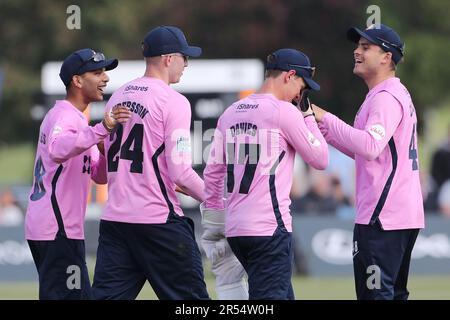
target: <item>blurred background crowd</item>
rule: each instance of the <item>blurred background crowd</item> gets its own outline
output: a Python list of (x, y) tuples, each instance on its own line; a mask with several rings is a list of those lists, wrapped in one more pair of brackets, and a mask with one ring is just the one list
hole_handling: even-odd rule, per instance
[[(352, 25), (364, 27), (369, 15), (367, 8), (372, 5), (379, 6), (381, 22), (391, 26), (401, 34), (406, 44), (405, 62), (398, 67), (398, 74), (412, 94), (419, 120), (419, 149), (424, 203), (427, 214), (450, 216), (450, 94), (448, 88), (450, 76), (450, 21), (446, 15), (450, 10), (450, 2), (445, 0), (378, 1), (370, 0), (252, 0), (241, 1), (219, 0), (192, 0), (110, 1), (2, 0), (0, 4), (0, 139), (0, 225), (21, 225), (33, 176), (34, 153), (42, 114), (35, 110), (48, 110), (52, 105), (41, 90), (41, 68), (47, 61), (60, 61), (71, 52), (79, 48), (92, 47), (120, 60), (141, 60), (140, 43), (146, 32), (155, 26), (163, 24), (180, 26), (189, 37), (189, 41), (203, 48), (202, 59), (237, 59), (248, 58), (264, 60), (267, 54), (281, 47), (295, 47), (308, 54), (317, 67), (316, 78), (323, 89), (311, 99), (351, 123), (367, 91), (363, 83), (352, 74), (353, 58), (353, 46), (345, 39), (345, 31)], [(296, 163), (296, 174), (291, 193), (292, 202), (291, 209), (294, 215), (335, 215), (343, 219), (354, 219), (354, 162), (330, 147), (330, 165), (324, 173), (310, 169), (299, 158)], [(80, 29), (71, 30), (67, 27), (68, 7), (74, 3), (81, 9)], [(96, 219), (101, 209), (101, 203), (92, 203), (88, 215)], [(195, 210), (197, 204), (182, 198), (182, 202), (187, 210)], [(214, 74), (204, 74), (214, 82)]]

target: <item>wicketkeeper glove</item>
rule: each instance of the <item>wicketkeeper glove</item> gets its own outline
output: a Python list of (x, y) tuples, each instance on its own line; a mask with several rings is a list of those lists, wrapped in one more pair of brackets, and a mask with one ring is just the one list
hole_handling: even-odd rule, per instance
[(299, 108), (302, 113), (304, 117), (310, 116), (314, 116), (314, 112), (313, 112), (309, 98), (309, 94), (310, 90), (308, 89), (304, 89), (298, 102), (294, 100), (291, 102)]
[(225, 209), (221, 210), (217, 210), (205, 208), (204, 203), (201, 203), (200, 208), (202, 219), (202, 225), (204, 229), (201, 239), (201, 243), (207, 257), (211, 262), (211, 269), (216, 278), (216, 290), (219, 299), (243, 300), (248, 299), (248, 287), (245, 278), (245, 270), (233, 253), (225, 236), (225, 217), (226, 213)]
[(225, 229), (225, 216), (226, 214), (225, 209), (219, 210), (205, 208), (205, 204), (201, 202), (200, 206), (200, 210), (202, 218), (202, 225), (205, 230), (208, 230), (207, 234), (208, 240), (219, 240), (225, 237), (224, 231)]

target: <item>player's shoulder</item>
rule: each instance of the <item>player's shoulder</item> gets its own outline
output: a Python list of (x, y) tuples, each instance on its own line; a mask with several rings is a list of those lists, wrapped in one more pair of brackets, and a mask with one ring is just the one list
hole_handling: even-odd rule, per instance
[(230, 105), (225, 108), (225, 109), (219, 117), (219, 121), (222, 122), (226, 122), (227, 120), (231, 120), (235, 118), (240, 111), (244, 111), (243, 109), (249, 106), (250, 105), (247, 97), (234, 102)]
[(168, 91), (167, 92), (168, 96), (168, 100), (169, 100), (172, 102), (176, 102), (182, 104), (182, 105), (190, 107), (190, 103), (188, 99), (182, 94), (170, 87), (168, 87)]
[(76, 120), (78, 119), (82, 121), (85, 120), (85, 116), (73, 105), (68, 101), (66, 100), (57, 100), (54, 105), (48, 112), (45, 118), (48, 118), (49, 121), (53, 120), (64, 119), (70, 122), (72, 118)]
[(302, 116), (300, 110), (290, 102), (279, 100), (277, 104), (277, 111), (279, 115), (279, 121), (280, 123), (284, 123), (297, 122)]
[(299, 114), (299, 111), (297, 107), (295, 106), (290, 102), (279, 100), (278, 105), (280, 109), (280, 112), (284, 112), (288, 113)]
[(143, 81), (143, 77), (139, 77), (141, 78), (136, 78), (125, 83), (115, 90), (112, 95), (111, 98), (121, 97), (126, 94), (141, 93), (150, 91), (149, 90), (149, 88), (147, 84)]
[(134, 79), (124, 84), (118, 88), (114, 91), (109, 99), (106, 104), (106, 109), (111, 108), (120, 101), (124, 100), (124, 93), (126, 92), (126, 88), (133, 87), (137, 79)]
[(78, 127), (83, 126), (86, 122), (85, 116), (66, 100), (58, 100), (51, 109), (47, 112), (42, 121), (40, 128), (41, 131), (49, 133), (56, 128), (60, 128), (57, 130), (62, 130), (63, 128), (74, 127)]
[(391, 99), (394, 98), (398, 100), (411, 99), (410, 94), (408, 90), (405, 85), (401, 82), (399, 78), (395, 77), (390, 79), (389, 79), (383, 83), (376, 94), (378, 97), (382, 96), (387, 99)]

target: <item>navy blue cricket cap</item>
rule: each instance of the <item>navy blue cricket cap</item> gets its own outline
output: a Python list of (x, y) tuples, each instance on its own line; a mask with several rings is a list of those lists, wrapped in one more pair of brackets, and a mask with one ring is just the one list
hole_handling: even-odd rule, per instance
[(104, 53), (96, 52), (91, 49), (81, 49), (69, 55), (64, 61), (61, 67), (60, 72), (60, 77), (66, 87), (70, 84), (71, 80), (74, 75), (80, 75), (86, 72), (100, 69), (105, 68), (106, 71), (111, 70), (117, 67), (118, 63), (118, 59), (111, 59), (107, 60), (103, 54)]
[(347, 38), (353, 42), (358, 43), (361, 37), (365, 38), (372, 43), (377, 45), (382, 48), (386, 52), (391, 52), (393, 61), (397, 64), (400, 61), (404, 54), (404, 44), (401, 39), (397, 32), (391, 28), (385, 25), (381, 24), (373, 24), (363, 31), (355, 27), (350, 28), (347, 32)]
[(320, 91), (320, 85), (311, 79), (314, 75), (315, 71), (315, 67), (312, 67), (308, 56), (303, 53), (299, 51), (294, 49), (284, 48), (285, 49), (280, 49), (268, 56), (266, 64), (266, 70), (280, 70), (284, 71), (295, 70), (297, 76), (302, 77), (306, 84), (308, 88), (316, 91)]
[(179, 28), (172, 26), (158, 26), (147, 33), (142, 43), (143, 47), (143, 53), (144, 57), (152, 57), (172, 53), (180, 53), (186, 56), (193, 57), (197, 57), (201, 55), (202, 51), (201, 47), (189, 46), (188, 44), (185, 35)]

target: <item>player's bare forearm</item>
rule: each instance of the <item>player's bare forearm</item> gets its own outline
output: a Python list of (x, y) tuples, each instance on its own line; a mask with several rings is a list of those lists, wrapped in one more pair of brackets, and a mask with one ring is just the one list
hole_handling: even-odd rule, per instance
[(316, 121), (318, 122), (322, 121), (322, 120), (324, 116), (327, 112), (327, 111), (318, 106), (314, 104), (311, 104), (312, 108), (314, 112)]
[(105, 113), (104, 118), (102, 122), (105, 127), (107, 130), (112, 131), (113, 129), (116, 125), (118, 123), (124, 124), (125, 123), (131, 118), (132, 114), (130, 110), (125, 106), (119, 105), (113, 107), (110, 113), (106, 112)]

